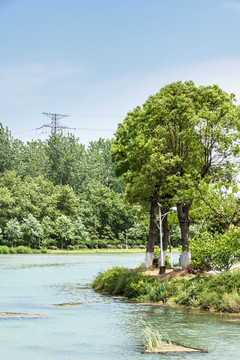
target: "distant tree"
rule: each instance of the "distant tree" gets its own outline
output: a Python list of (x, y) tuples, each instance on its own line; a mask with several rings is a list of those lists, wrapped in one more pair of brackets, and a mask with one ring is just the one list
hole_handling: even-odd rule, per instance
[(17, 140), (14, 140), (10, 132), (6, 126), (6, 130), (0, 122), (0, 174), (3, 173), (8, 170), (12, 170), (18, 156), (19, 151), (19, 147), (21, 142)]
[(10, 245), (12, 248), (22, 237), (21, 225), (19, 222), (16, 218), (12, 219), (11, 219), (8, 221), (4, 230), (4, 233), (7, 238)]
[(76, 192), (81, 191), (82, 185), (84, 182), (86, 176), (85, 153), (85, 147), (81, 144), (79, 144), (78, 139), (71, 134), (66, 137), (61, 134), (54, 134), (47, 140), (46, 149), (46, 153), (48, 157), (50, 167), (48, 177), (55, 185), (68, 185), (72, 187)]
[(23, 222), (21, 226), (21, 230), (23, 234), (23, 237), (27, 242), (30, 249), (31, 246), (35, 248), (38, 246), (39, 248), (41, 245), (41, 238), (43, 231), (40, 223), (32, 214), (28, 214), (28, 216), (27, 217), (23, 219)]
[(48, 156), (46, 152), (44, 143), (40, 140), (35, 141), (27, 142), (27, 144), (22, 144), (19, 150), (18, 161), (14, 165), (14, 169), (19, 176), (24, 177), (28, 175), (31, 177), (35, 177), (42, 176), (46, 179), (50, 170), (50, 166)]
[(79, 243), (82, 247), (82, 245), (86, 246), (86, 242), (89, 241), (89, 234), (80, 217), (77, 217), (76, 220), (73, 221), (73, 227), (74, 239), (76, 243), (77, 247), (78, 250), (79, 248)]
[(124, 193), (125, 183), (123, 177), (117, 178), (115, 174), (115, 165), (111, 159), (110, 153), (112, 142), (112, 140), (106, 140), (101, 138), (97, 141), (90, 142), (86, 152), (86, 157), (87, 169), (86, 167), (87, 176), (86, 180), (87, 184), (99, 184), (109, 188), (115, 192), (120, 193)]
[(51, 236), (53, 236), (54, 232), (53, 225), (53, 221), (48, 217), (50, 216), (45, 216), (42, 220), (41, 224), (42, 228), (42, 245), (47, 246), (49, 242)]
[(55, 223), (55, 232), (57, 236), (57, 238), (60, 242), (61, 249), (63, 249), (64, 245), (66, 246), (68, 242), (70, 242), (73, 238), (73, 226), (72, 222), (70, 218), (64, 215), (62, 215), (58, 217)]

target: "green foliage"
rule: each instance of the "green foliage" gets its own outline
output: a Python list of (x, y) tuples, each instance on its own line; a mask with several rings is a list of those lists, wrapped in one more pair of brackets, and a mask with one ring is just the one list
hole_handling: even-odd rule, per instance
[(49, 246), (48, 248), (51, 250), (58, 250), (57, 246)]
[(23, 236), (26, 241), (27, 242), (29, 247), (32, 245), (34, 246), (32, 247), (36, 247), (36, 239), (38, 239), (38, 243), (40, 248), (40, 238), (42, 234), (42, 228), (40, 223), (32, 214), (28, 214), (28, 216), (27, 217), (23, 219), (23, 223), (22, 224), (21, 229), (23, 233)]
[[(197, 86), (191, 81), (183, 82), (179, 81), (163, 87), (157, 94), (150, 96), (144, 104), (129, 112), (123, 122), (118, 128), (112, 148), (112, 158), (116, 163), (116, 174), (124, 176), (127, 183), (126, 194), (129, 201), (142, 203), (152, 201), (154, 195), (159, 203), (163, 205), (170, 201), (178, 204), (179, 223), (182, 234), (182, 249), (188, 251), (189, 245), (188, 231), (190, 222), (188, 214), (197, 190), (203, 182), (207, 185), (212, 181), (223, 179), (223, 169), (231, 170), (238, 167), (238, 161), (233, 160), (235, 155), (239, 154), (239, 119), (237, 106), (234, 104), (235, 98), (233, 94), (228, 94), (216, 85), (210, 86)], [(154, 234), (155, 224), (152, 220), (150, 232)], [(152, 248), (152, 243), (148, 246)]]
[(156, 279), (150, 276), (144, 275), (136, 270), (128, 270), (124, 268), (118, 268), (116, 267), (105, 272), (99, 275), (94, 281), (92, 285), (95, 290), (99, 291), (116, 296), (122, 296), (139, 301), (143, 302), (150, 301), (159, 301), (164, 299), (166, 294), (167, 287), (167, 283), (162, 284)]
[(235, 291), (233, 292), (228, 294), (224, 294), (221, 300), (219, 307), (221, 311), (231, 313), (239, 313), (240, 311), (240, 296), (239, 292)]
[(205, 271), (213, 268), (220, 271), (226, 271), (236, 262), (240, 260), (240, 229), (234, 228), (228, 232), (221, 234), (216, 233), (212, 235), (206, 232), (200, 233), (194, 237), (191, 243), (191, 252), (192, 256), (191, 261), (191, 267), (192, 267), (201, 271)]
[(30, 248), (25, 246), (19, 246), (16, 248), (16, 252), (19, 254), (31, 254), (32, 252)]
[(49, 171), (48, 178), (56, 185), (68, 185), (76, 191), (80, 191), (83, 182), (85, 178), (85, 149), (83, 145), (79, 143), (77, 138), (70, 134), (66, 137), (61, 134), (53, 134), (47, 141), (45, 149), (46, 153), (48, 157), (49, 165)]
[(9, 248), (6, 246), (0, 246), (0, 254), (9, 254), (10, 252)]
[(239, 312), (240, 308), (240, 271), (233, 273), (225, 273), (213, 276), (199, 275), (190, 279), (182, 278), (177, 278), (167, 282), (162, 283), (155, 278), (144, 274), (136, 270), (129, 270), (125, 268), (116, 267), (98, 275), (92, 285), (95, 290), (107, 294), (115, 296), (123, 296), (135, 301), (144, 302), (154, 302), (165, 301), (167, 298), (181, 305), (190, 306), (206, 310), (213, 309), (217, 311), (230, 312)]
[(163, 338), (163, 335), (157, 327), (147, 324), (142, 324), (144, 325), (143, 330), (143, 335), (142, 340), (144, 345), (146, 349), (151, 350), (152, 352), (153, 348), (156, 348), (160, 349), (167, 343), (165, 342), (170, 343), (170, 341), (166, 341), (166, 337)]
[(71, 219), (64, 215), (62, 215), (58, 217), (55, 223), (55, 231), (57, 236), (60, 241), (61, 245), (61, 249), (63, 249), (63, 245), (70, 241), (73, 236), (73, 227)]
[(14, 244), (14, 242), (18, 242), (22, 237), (22, 235), (21, 226), (19, 222), (15, 217), (14, 219), (10, 219), (6, 224), (6, 226), (4, 230), (4, 232), (12, 247)]
[(201, 275), (191, 279), (175, 279), (168, 284), (167, 296), (170, 297), (170, 301), (175, 301), (177, 304), (189, 306), (198, 307), (205, 310), (214, 309), (218, 311), (233, 312), (230, 307), (234, 308), (234, 312), (239, 312), (238, 305), (233, 305), (235, 300), (238, 304), (240, 293), (240, 271), (235, 273), (225, 273), (213, 276), (205, 276)]
[[(227, 168), (223, 174), (227, 176), (227, 180), (224, 177), (222, 181), (216, 181), (209, 186), (207, 186), (204, 184), (200, 187), (199, 191), (199, 195), (202, 202), (200, 205), (202, 209), (202, 212), (207, 220), (205, 226), (205, 228), (208, 223), (208, 228), (211, 226), (215, 231), (223, 232), (230, 229), (231, 225), (239, 221), (240, 204), (239, 199), (239, 189), (237, 176), (239, 171), (234, 172)], [(210, 215), (213, 219), (213, 224), (209, 224), (209, 219)]]

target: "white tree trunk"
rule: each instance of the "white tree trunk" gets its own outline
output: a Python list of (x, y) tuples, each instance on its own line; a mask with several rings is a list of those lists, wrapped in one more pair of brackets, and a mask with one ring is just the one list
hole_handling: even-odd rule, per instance
[(182, 256), (182, 269), (185, 270), (186, 270), (190, 263), (191, 256), (190, 252), (187, 251), (183, 251)]
[(163, 264), (161, 264), (161, 252), (158, 259), (158, 265), (163, 266), (165, 265), (165, 261), (167, 252), (167, 250), (163, 250)]
[(145, 259), (144, 263), (143, 268), (147, 268), (145, 269), (152, 267), (153, 263), (153, 259), (154, 253), (152, 252), (146, 252)]

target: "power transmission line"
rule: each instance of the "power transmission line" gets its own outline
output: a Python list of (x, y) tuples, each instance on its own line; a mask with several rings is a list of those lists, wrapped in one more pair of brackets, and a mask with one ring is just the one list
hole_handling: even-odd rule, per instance
[(42, 126), (36, 129), (37, 130), (41, 129), (46, 127), (51, 128), (51, 133), (54, 134), (55, 134), (63, 129), (70, 129), (75, 130), (75, 128), (71, 128), (61, 124), (59, 120), (60, 119), (64, 117), (68, 117), (69, 115), (58, 114), (54, 113), (41, 113), (44, 115), (50, 118), (51, 119), (51, 123), (42, 125)]

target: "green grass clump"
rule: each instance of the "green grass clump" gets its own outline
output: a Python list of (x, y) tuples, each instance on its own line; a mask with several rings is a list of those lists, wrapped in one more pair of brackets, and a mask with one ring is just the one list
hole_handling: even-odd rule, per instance
[(240, 306), (240, 272), (231, 273), (229, 272), (212, 276), (200, 275), (191, 279), (175, 279), (168, 284), (168, 288), (167, 295), (171, 300), (180, 305), (190, 306), (200, 308), (204, 310), (215, 309), (213, 310), (228, 312), (239, 312)]
[(16, 249), (17, 253), (20, 254), (30, 254), (32, 253), (31, 249), (25, 246), (18, 246)]
[(240, 271), (232, 273), (225, 273), (212, 276), (201, 274), (195, 277), (190, 278), (176, 278), (168, 282), (161, 282), (153, 276), (143, 274), (138, 270), (129, 270), (125, 268), (116, 267), (98, 275), (92, 285), (94, 289), (103, 293), (115, 296), (123, 296), (138, 302), (149, 302), (170, 301), (180, 305), (189, 306), (206, 310), (212, 310), (232, 313), (240, 313)]
[(150, 276), (144, 275), (136, 270), (130, 270), (123, 268), (116, 267), (105, 272), (100, 274), (94, 281), (92, 285), (94, 289), (103, 293), (115, 296), (122, 296), (142, 302), (151, 301), (158, 301), (163, 300), (166, 293), (167, 283), (162, 284), (156, 279)]
[(0, 246), (0, 254), (9, 254), (10, 252), (9, 248), (6, 246)]
[(224, 294), (221, 300), (219, 307), (222, 312), (235, 313), (239, 313), (240, 311), (240, 294), (235, 291), (229, 294)]
[(149, 325), (146, 325), (143, 331), (143, 341), (145, 348), (152, 351), (154, 347), (155, 348), (161, 349), (164, 345), (166, 342), (163, 338), (163, 337), (159, 329), (153, 327)]

